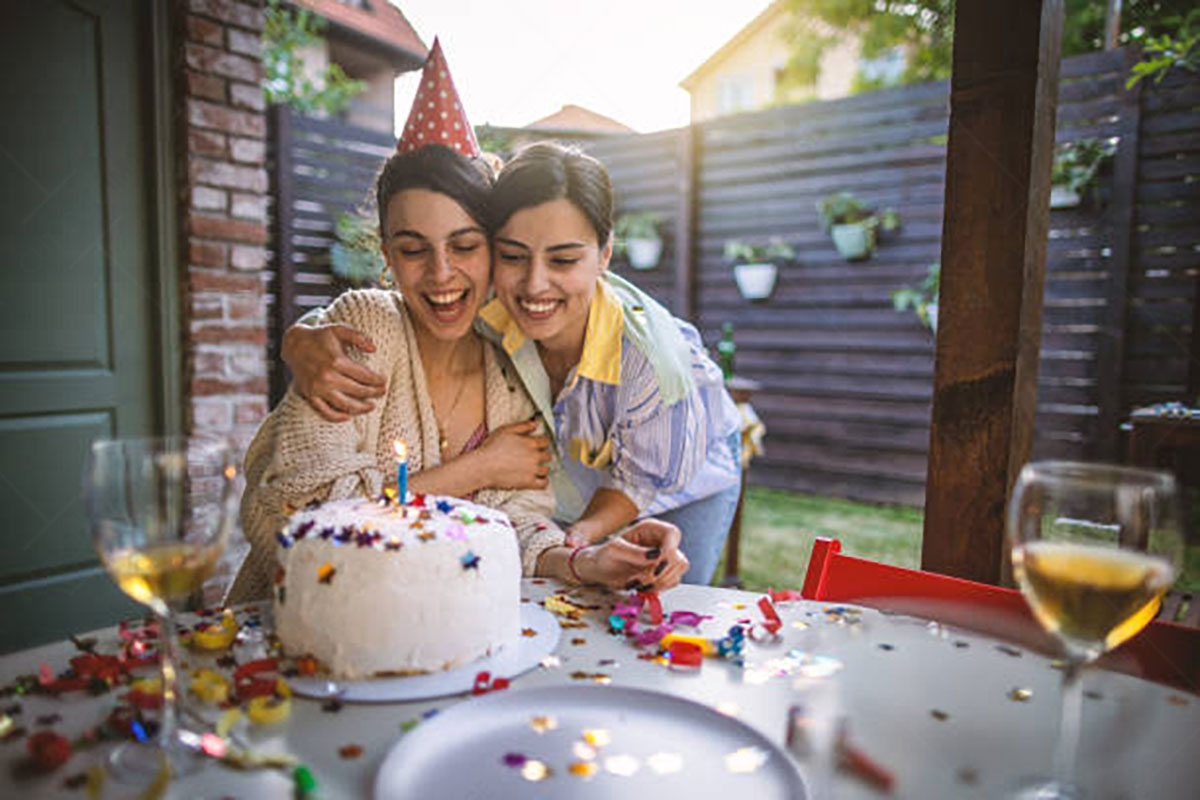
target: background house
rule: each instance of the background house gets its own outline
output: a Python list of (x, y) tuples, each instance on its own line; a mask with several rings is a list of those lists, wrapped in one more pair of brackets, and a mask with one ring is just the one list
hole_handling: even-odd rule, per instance
[(785, 68), (793, 54), (792, 33), (797, 25), (821, 26), (817, 21), (796, 21), (781, 0), (776, 0), (724, 44), (679, 84), (690, 94), (690, 117), (693, 124), (724, 115), (764, 108), (768, 106), (814, 100), (829, 100), (843, 97), (850, 93), (856, 76), (861, 70), (876, 71), (889, 65), (860, 64), (858, 39), (850, 35), (826, 49), (819, 56), (816, 81), (810, 85), (790, 85), (784, 78)]
[(400, 10), (386, 0), (290, 0), (292, 5), (311, 10), (330, 23), (323, 32), (324, 42), (319, 46), (306, 48), (301, 54), (311, 75), (323, 74), (330, 63), (338, 64), (350, 78), (364, 82), (367, 90), (354, 98), (341, 116), (351, 124), (390, 133), (394, 126), (394, 82), (399, 74), (421, 68), (427, 55), (427, 48)]

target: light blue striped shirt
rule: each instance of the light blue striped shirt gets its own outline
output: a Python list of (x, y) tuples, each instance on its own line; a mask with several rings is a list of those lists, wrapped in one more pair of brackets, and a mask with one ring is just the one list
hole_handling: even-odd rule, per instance
[(606, 274), (593, 298), (582, 356), (558, 396), (551, 402), (549, 380), (533, 342), (526, 339), (505, 309), (495, 300), (482, 311), (478, 325), (481, 334), (503, 346), (552, 431), (556, 458), (550, 481), (557, 501), (556, 518), (569, 524), (579, 518), (597, 489), (620, 490), (635, 503), (641, 516), (652, 516), (707, 497), (736, 484), (741, 470), (731, 443), (740, 430), (740, 415), (725, 389), (720, 371), (709, 357), (694, 326), (674, 317), (654, 300), (620, 278)]

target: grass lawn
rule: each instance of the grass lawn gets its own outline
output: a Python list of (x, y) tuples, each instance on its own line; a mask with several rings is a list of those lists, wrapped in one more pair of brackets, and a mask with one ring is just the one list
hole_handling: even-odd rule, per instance
[[(923, 517), (922, 510), (904, 507), (882, 506), (758, 487), (748, 487), (744, 509), (740, 556), (740, 575), (747, 589), (756, 591), (801, 587), (815, 537), (822, 536), (840, 539), (844, 553), (906, 567), (919, 568)], [(1183, 573), (1174, 588), (1194, 591), (1200, 589), (1200, 542), (1188, 547)], [(723, 574), (723, 562), (718, 568), (718, 575)]]

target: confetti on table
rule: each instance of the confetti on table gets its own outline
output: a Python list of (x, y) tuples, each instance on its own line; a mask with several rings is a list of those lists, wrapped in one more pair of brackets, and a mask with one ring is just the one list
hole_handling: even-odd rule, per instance
[(885, 651), (892, 651), (895, 649), (894, 646), (888, 643), (878, 643), (878, 648)]
[(330, 564), (327, 563), (318, 568), (318, 581), (323, 584), (331, 584), (332, 580), (336, 573), (337, 569)]
[(535, 637), (537, 634), (537, 630), (530, 628), (522, 628), (522, 636), (527, 637)]
[(1026, 688), (1021, 688), (1013, 688), (1008, 694), (1009, 699), (1018, 702), (1026, 702), (1033, 698), (1033, 691)]
[(478, 566), (482, 558), (472, 551), (469, 551), (460, 557), (460, 561), (464, 570), (474, 569), (478, 570)]
[(605, 770), (611, 774), (623, 777), (631, 777), (637, 772), (640, 767), (638, 760), (634, 757), (630, 755), (618, 755), (606, 758), (604, 762)]
[(549, 731), (555, 730), (558, 727), (557, 720), (554, 716), (544, 715), (540, 715), (532, 717), (529, 724), (532, 729), (539, 734), (543, 734)]
[(676, 773), (682, 770), (683, 766), (683, 758), (680, 754), (660, 752), (652, 755), (646, 759), (646, 765), (654, 772), (660, 775)]
[(725, 762), (727, 770), (736, 774), (741, 774), (753, 772), (763, 766), (768, 758), (767, 752), (759, 748), (753, 747), (743, 747), (725, 756)]
[(579, 637), (571, 638), (571, 644), (576, 646), (585, 645), (587, 642), (586, 638)]
[(932, 709), (930, 712), (931, 717), (939, 721), (945, 721), (949, 719), (949, 715), (947, 712), (937, 709)]
[(532, 782), (539, 782), (548, 778), (553, 774), (549, 767), (541, 761), (530, 759), (525, 761), (521, 769), (522, 777), (526, 780)]
[(505, 754), (502, 758), (502, 763), (506, 766), (513, 768), (520, 768), (524, 766), (528, 759), (524, 754), (510, 752)]
[(1004, 644), (996, 645), (996, 650), (1011, 657), (1019, 657), (1023, 654), (1020, 649)]
[(611, 743), (611, 737), (609, 731), (605, 729), (596, 728), (594, 729), (585, 729), (582, 733), (583, 739), (590, 745), (594, 747), (604, 747)]
[(570, 764), (568, 770), (571, 774), (586, 780), (595, 776), (599, 770), (598, 766), (594, 762), (586, 761), (578, 761)]
[(558, 668), (561, 666), (561, 659), (557, 656), (549, 655), (539, 660), (539, 665), (541, 668), (546, 670)]
[(342, 746), (338, 749), (338, 753), (341, 758), (347, 760), (351, 760), (359, 758), (363, 752), (362, 746), (354, 744)]
[(1098, 691), (1089, 689), (1083, 691), (1083, 698), (1091, 700), (1099, 700), (1103, 699), (1103, 695)]
[(576, 758), (585, 761), (591, 761), (597, 758), (597, 752), (595, 748), (583, 741), (573, 743), (572, 751)]
[(303, 765), (297, 765), (292, 774), (295, 789), (298, 796), (302, 798), (313, 794), (317, 788), (317, 783), (312, 773), (309, 768)]

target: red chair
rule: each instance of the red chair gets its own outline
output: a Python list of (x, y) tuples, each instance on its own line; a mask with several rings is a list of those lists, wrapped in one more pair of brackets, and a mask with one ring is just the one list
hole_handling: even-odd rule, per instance
[[(819, 601), (848, 602), (926, 618), (1018, 642), (1042, 652), (1058, 652), (1057, 642), (1036, 623), (1020, 591), (938, 574), (889, 565), (842, 554), (838, 539), (816, 538), (801, 593), (804, 598)], [(1101, 666), (1196, 692), (1200, 687), (1200, 631), (1169, 622), (1153, 621), (1141, 633), (1098, 661)]]

